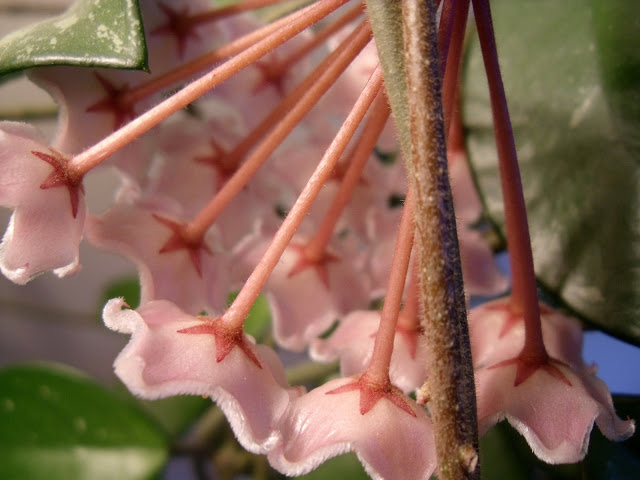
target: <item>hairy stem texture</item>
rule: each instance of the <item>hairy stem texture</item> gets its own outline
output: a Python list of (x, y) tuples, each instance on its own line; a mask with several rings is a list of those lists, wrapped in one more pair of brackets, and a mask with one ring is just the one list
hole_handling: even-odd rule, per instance
[(435, 0), (402, 0), (404, 45), (410, 130), (410, 155), (408, 161), (410, 180), (415, 195), (414, 200), (416, 233), (415, 239), (418, 255), (418, 276), (420, 283), (420, 296), (421, 322), (424, 329), (429, 351), (427, 386), (422, 390), (429, 402), (434, 425), (439, 466), (438, 477), (442, 480), (480, 478), (475, 393), (459, 251), (451, 191), (448, 176), (441, 94), (441, 78), (437, 45), (436, 10)]

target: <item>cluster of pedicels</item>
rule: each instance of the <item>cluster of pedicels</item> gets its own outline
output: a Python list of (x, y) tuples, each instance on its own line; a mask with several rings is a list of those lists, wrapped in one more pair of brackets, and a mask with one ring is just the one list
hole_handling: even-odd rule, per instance
[[(272, 467), (291, 476), (308, 472), (330, 457), (353, 450), (373, 478), (429, 478), (437, 467), (427, 393), (421, 388), (429, 373), (418, 308), (419, 285), (412, 265), (413, 201), (363, 3), (354, 0), (320, 0), (265, 26), (244, 10), (277, 2), (251, 0), (214, 10), (206, 0), (140, 0), (152, 73), (56, 66), (32, 69), (28, 76), (53, 96), (60, 108), (57, 134), (48, 142), (26, 123), (0, 123), (0, 202), (14, 211), (0, 246), (0, 267), (5, 276), (20, 285), (49, 270), (62, 277), (79, 268), (78, 247), (81, 241), (128, 258), (138, 267), (142, 304), (135, 310), (116, 297), (103, 307), (106, 326), (132, 337), (115, 362), (116, 373), (135, 395), (152, 399), (181, 394), (206, 395), (220, 406), (244, 449), (267, 455)], [(537, 302), (524, 209), (508, 190), (514, 182), (506, 178), (505, 199), (513, 277), (511, 295), (471, 309), (469, 318), (481, 434), (504, 417), (520, 431), (540, 458), (551, 463), (574, 462), (584, 457), (594, 421), (608, 438), (622, 440), (634, 433), (634, 422), (616, 417), (607, 387), (581, 359), (582, 330), (576, 321)], [(509, 283), (494, 265), (491, 250), (473, 226), (483, 213), (464, 156), (456, 84), (469, 0), (443, 1), (439, 43), (442, 59), (449, 170), (453, 190), (466, 294), (488, 296), (505, 292)], [(288, 385), (278, 353), (242, 332), (249, 309), (262, 291), (268, 299), (276, 348), (307, 353), (318, 362), (339, 361), (342, 376), (312, 390)], [(496, 123), (509, 124), (498, 72), (487, 0), (473, 2), (487, 68)], [(111, 209), (95, 216), (87, 208), (82, 178), (95, 168), (114, 168), (122, 182)], [(515, 161), (515, 151), (504, 129), (496, 129), (501, 162)], [(371, 309), (372, 302), (385, 296), (383, 309)], [(240, 292), (229, 306), (227, 300), (232, 292)]]

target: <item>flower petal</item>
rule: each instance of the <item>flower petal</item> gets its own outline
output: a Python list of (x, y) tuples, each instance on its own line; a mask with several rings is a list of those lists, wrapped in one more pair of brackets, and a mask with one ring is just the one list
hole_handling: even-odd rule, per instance
[(268, 455), (271, 466), (288, 475), (296, 476), (309, 472), (328, 459), (351, 450), (355, 452), (369, 475), (375, 479), (429, 479), (435, 468), (436, 462), (432, 426), (424, 410), (407, 397), (406, 401), (417, 416), (410, 415), (385, 398), (380, 399), (364, 416), (360, 412), (360, 394), (358, 390), (330, 395), (326, 393), (353, 382), (353, 377), (333, 380), (301, 397), (293, 400), (279, 427), (282, 433), (282, 443)]
[(291, 389), (281, 382), (284, 378), (284, 370), (274, 353), (268, 348), (257, 344), (254, 349), (262, 365), (261, 369), (238, 348), (233, 349), (220, 363), (216, 362), (216, 349), (215, 338), (211, 335), (182, 334), (177, 331), (197, 325), (201, 320), (185, 313), (168, 301), (155, 301), (147, 303), (137, 310), (122, 310), (124, 303), (122, 299), (112, 299), (106, 305), (103, 312), (105, 323), (111, 329), (132, 335), (130, 342), (117, 358), (114, 364), (116, 373), (132, 392), (144, 398), (152, 399), (183, 394), (208, 396), (215, 401), (225, 414), (240, 443), (248, 450), (255, 453), (264, 453), (273, 447), (279, 436), (275, 426), (292, 398), (300, 394), (299, 389)]

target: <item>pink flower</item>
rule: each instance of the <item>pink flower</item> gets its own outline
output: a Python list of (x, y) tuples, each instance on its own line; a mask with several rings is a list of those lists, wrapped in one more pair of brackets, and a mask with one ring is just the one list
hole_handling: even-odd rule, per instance
[[(368, 305), (368, 290), (366, 280), (354, 266), (359, 261), (348, 253), (329, 248), (329, 253), (318, 262), (306, 262), (302, 250), (307, 239), (299, 236), (294, 238), (283, 254), (279, 263), (271, 275), (265, 287), (265, 292), (271, 309), (274, 338), (279, 345), (287, 349), (299, 351), (304, 349), (308, 343), (329, 328), (335, 320), (356, 309), (361, 309)], [(256, 238), (256, 242), (247, 242), (245, 253), (237, 253), (247, 265), (255, 265), (269, 244), (267, 238)]]
[[(229, 41), (226, 31), (220, 27), (220, 22), (209, 22), (205, 25), (198, 25), (197, 31), (202, 37), (191, 37), (180, 52), (174, 35), (156, 31), (169, 22), (169, 16), (165, 4), (170, 3), (162, 0), (146, 0), (140, 2), (145, 29), (148, 33), (146, 39), (149, 55), (149, 66), (151, 73), (139, 71), (100, 68), (94, 69), (80, 67), (54, 66), (30, 69), (28, 75), (33, 82), (48, 92), (59, 106), (58, 129), (52, 144), (57, 150), (70, 154), (78, 154), (129, 122), (161, 100), (165, 92), (161, 91), (139, 95), (135, 89), (169, 70), (178, 67), (186, 57), (192, 58), (210, 50), (213, 44)], [(147, 146), (143, 140), (134, 142), (110, 157), (109, 163), (118, 167), (119, 171), (139, 182), (145, 174), (151, 159)], [(184, 7), (189, 13), (211, 9), (211, 4), (205, 0), (189, 0)]]
[(170, 300), (183, 309), (193, 314), (203, 311), (218, 312), (225, 308), (228, 293), (232, 289), (228, 279), (228, 256), (218, 247), (219, 243), (215, 229), (210, 229), (201, 242), (192, 244), (182, 239), (180, 232), (181, 222), (179, 218), (158, 208), (151, 198), (145, 199), (145, 203), (138, 204), (132, 199), (121, 198), (119, 202), (100, 217), (91, 217), (88, 222), (87, 235), (93, 245), (122, 255), (134, 261), (139, 271), (141, 290), (141, 303), (161, 299)]
[(0, 122), (0, 204), (15, 209), (0, 245), (0, 268), (5, 276), (16, 283), (24, 284), (39, 274), (49, 270), (61, 277), (76, 271), (79, 267), (78, 248), (83, 234), (86, 209), (82, 180), (72, 175), (67, 169), (68, 159), (62, 154), (50, 148), (33, 127), (21, 123)]
[[(47, 91), (59, 106), (59, 115), (56, 135), (52, 142), (53, 147), (68, 154), (77, 154), (101, 140), (112, 132), (130, 121), (152, 105), (159, 97), (148, 98), (141, 104), (124, 104), (118, 98), (132, 88), (134, 84), (143, 82), (149, 75), (142, 72), (134, 72), (109, 69), (88, 69), (80, 67), (53, 66), (44, 68), (36, 68), (29, 71), (29, 78), (40, 87)], [(139, 181), (148, 167), (151, 159), (147, 152), (144, 142), (140, 141), (131, 144), (109, 158), (109, 163), (115, 165), (129, 177)]]
[(504, 418), (524, 436), (536, 455), (548, 463), (570, 463), (580, 461), (587, 452), (590, 434), (595, 422), (603, 434), (611, 440), (620, 441), (629, 438), (635, 430), (634, 420), (621, 420), (616, 415), (608, 388), (595, 374), (595, 368), (586, 365), (581, 358), (582, 330), (575, 320), (556, 312), (545, 313), (542, 318), (542, 328), (545, 345), (550, 358), (548, 362), (538, 368), (527, 378), (520, 382), (516, 381), (516, 364), (508, 362), (519, 355), (524, 343), (524, 322), (515, 323), (501, 338), (500, 334), (510, 313), (501, 307), (506, 301), (498, 300), (472, 310), (470, 316), (471, 339), (475, 366), (479, 424), (482, 433)]
[(495, 261), (493, 252), (488, 244), (479, 232), (468, 227), (461, 223), (457, 227), (463, 277), (467, 295), (494, 296), (505, 292), (509, 286), (509, 278), (498, 269)]
[[(222, 409), (239, 441), (248, 450), (255, 453), (264, 453), (274, 446), (279, 434), (275, 427), (290, 401), (301, 393), (300, 389), (292, 389), (287, 386), (283, 368), (275, 352), (266, 347), (254, 344), (253, 339), (245, 335), (237, 341), (243, 343), (231, 347), (222, 360), (217, 360), (221, 352), (217, 336), (203, 332), (215, 322), (205, 317), (195, 317), (185, 313), (168, 301), (155, 301), (147, 303), (137, 310), (122, 310), (125, 305), (123, 299), (112, 299), (106, 305), (103, 312), (105, 324), (111, 329), (132, 335), (130, 342), (116, 359), (114, 365), (116, 373), (132, 392), (144, 398), (152, 399), (184, 394), (209, 396)], [(194, 329), (202, 330), (202, 334), (193, 334)]]
[(451, 148), (448, 153), (448, 162), (455, 212), (458, 219), (458, 236), (462, 261), (463, 276), (467, 293), (471, 295), (494, 296), (505, 292), (509, 285), (509, 279), (497, 268), (491, 248), (478, 231), (472, 229), (470, 225), (480, 220), (483, 210), (464, 151)]
[[(424, 410), (391, 386), (389, 392), (377, 394), (358, 384), (358, 380), (351, 377), (333, 380), (292, 401), (279, 426), (282, 437), (281, 443), (267, 455), (274, 468), (288, 475), (297, 476), (311, 471), (329, 458), (351, 451), (355, 452), (369, 475), (375, 479), (429, 479), (436, 466), (435, 448), (431, 423)], [(367, 406), (363, 409), (363, 399), (372, 396)]]
[[(380, 311), (354, 311), (345, 317), (327, 340), (319, 339), (314, 340), (310, 349), (310, 353), (314, 360), (329, 362), (339, 358), (341, 373), (344, 377), (362, 373), (367, 369), (372, 356), (374, 340), (380, 324)], [(426, 350), (420, 343), (420, 333), (415, 329), (409, 330), (398, 324), (394, 345), (389, 374), (391, 382), (404, 392), (412, 392), (419, 388), (426, 380)]]
[[(246, 133), (246, 129), (238, 111), (221, 99), (212, 95), (197, 102), (197, 109), (202, 118), (196, 119), (187, 115), (178, 115), (159, 127), (157, 160), (150, 171), (142, 196), (153, 196), (157, 202), (162, 196), (166, 201), (165, 207), (170, 211), (179, 212), (182, 218), (194, 219), (241, 165), (241, 161), (231, 161), (225, 157), (241, 140)], [(222, 243), (227, 251), (232, 251), (265, 220), (275, 222), (275, 212), (270, 203), (273, 199), (262, 194), (263, 185), (261, 171), (258, 171), (245, 188), (238, 193), (215, 221)]]
[(459, 150), (451, 147), (448, 152), (448, 162), (449, 172), (456, 215), (462, 223), (467, 224), (473, 223), (478, 221), (482, 215), (484, 209), (475, 185), (471, 171), (464, 150)]

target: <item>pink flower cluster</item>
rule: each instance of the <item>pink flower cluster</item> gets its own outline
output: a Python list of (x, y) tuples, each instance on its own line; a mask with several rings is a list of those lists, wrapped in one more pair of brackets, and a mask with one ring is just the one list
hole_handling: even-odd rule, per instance
[[(115, 168), (123, 181), (112, 208), (97, 217), (88, 211), (81, 179), (91, 170), (73, 159), (163, 100), (176, 83), (163, 85), (167, 73), (180, 72), (185, 65), (262, 27), (252, 16), (239, 15), (174, 30), (168, 19), (175, 15), (194, 19), (209, 8), (206, 0), (187, 0), (175, 9), (158, 0), (141, 1), (150, 56), (151, 73), (57, 67), (34, 69), (29, 76), (52, 95), (60, 107), (58, 134), (48, 144), (28, 124), (0, 123), (0, 202), (15, 210), (0, 246), (0, 269), (12, 282), (23, 283), (48, 270), (64, 277), (79, 267), (78, 247), (84, 236), (92, 246), (124, 256), (138, 267), (142, 305), (129, 310), (122, 299), (111, 299), (103, 309), (106, 326), (132, 337), (115, 362), (116, 373), (135, 395), (152, 399), (181, 394), (206, 395), (216, 402), (227, 417), (240, 443), (251, 452), (266, 454), (274, 468), (292, 476), (308, 472), (327, 459), (352, 449), (373, 478), (429, 478), (437, 466), (429, 410), (407, 396), (421, 387), (429, 374), (419, 318), (416, 280), (410, 270), (402, 311), (398, 314), (388, 372), (373, 371), (381, 312), (370, 307), (387, 292), (408, 179), (383, 92), (378, 94), (355, 139), (326, 173), (317, 165), (336, 145), (333, 135), (364, 88), (374, 82), (377, 60), (375, 45), (364, 41), (345, 71), (308, 115), (302, 110), (287, 132), (284, 125), (306, 99), (312, 97), (329, 66), (318, 67), (330, 53), (338, 63), (356, 37), (353, 20), (310, 53), (298, 55), (322, 33), (304, 31), (136, 140), (117, 151), (99, 168)], [(507, 363), (524, 347), (523, 323), (516, 318), (505, 332), (508, 299), (471, 310), (470, 322), (481, 432), (506, 417), (526, 438), (539, 458), (552, 463), (577, 461), (584, 456), (594, 421), (607, 437), (620, 441), (633, 433), (634, 423), (616, 417), (608, 389), (581, 360), (581, 330), (575, 321), (555, 311), (542, 315), (543, 335), (554, 368), (537, 365), (521, 382), (514, 380), (515, 363)], [(466, 294), (489, 296), (505, 292), (509, 284), (494, 264), (491, 249), (472, 226), (483, 214), (462, 150), (452, 148), (449, 158)], [(310, 391), (287, 383), (284, 368), (275, 350), (257, 342), (241, 330), (246, 312), (262, 289), (272, 312), (273, 337), (279, 350), (307, 351), (316, 362), (339, 361), (342, 376)], [(242, 291), (234, 305), (226, 306), (230, 293)], [(178, 86), (193, 80), (194, 72), (179, 77)], [(347, 14), (359, 19), (360, 7)], [(317, 177), (320, 187), (308, 194)], [(352, 168), (360, 156), (367, 162)]]

